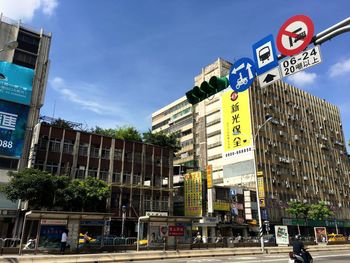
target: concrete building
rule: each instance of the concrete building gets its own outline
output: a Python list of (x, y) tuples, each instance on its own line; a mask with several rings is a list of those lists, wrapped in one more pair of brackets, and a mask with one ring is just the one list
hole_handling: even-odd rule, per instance
[[(3, 69), (8, 67), (15, 68), (16, 72), (14, 76), (16, 85), (11, 87), (10, 84), (2, 85), (1, 91), (5, 88), (14, 87), (18, 90), (18, 83), (25, 76), (21, 74), (32, 70), (30, 87), (21, 90), (22, 94), (26, 94), (28, 101), (24, 102), (20, 100), (10, 99), (1, 92), (0, 101), (2, 114), (4, 114), (4, 108), (11, 110), (16, 108), (20, 112), (26, 112), (22, 120), (25, 126), (23, 129), (23, 138), (21, 138), (18, 151), (14, 154), (10, 154), (1, 152), (0, 161), (0, 184), (8, 182), (8, 171), (13, 171), (26, 167), (32, 134), (34, 127), (38, 121), (40, 109), (44, 102), (44, 100), (49, 68), (49, 52), (51, 40), (51, 33), (45, 33), (43, 29), (39, 30), (32, 29), (18, 21), (11, 20), (0, 14), (0, 49), (8, 43), (12, 41), (18, 41), (17, 49), (0, 52), (0, 61)], [(2, 196), (0, 199), (0, 237), (9, 237), (13, 228), (17, 214), (18, 204), (10, 202)], [(4, 140), (4, 135), (8, 130), (0, 128), (2, 136), (0, 140)], [(3, 76), (2, 80), (7, 80), (6, 72), (0, 72)], [(10, 115), (19, 119), (19, 115)], [(18, 135), (18, 127), (16, 126), (16, 131)]]
[(112, 214), (111, 218), (110, 233), (119, 236), (121, 235), (121, 222), (125, 212), (125, 236), (137, 237), (135, 231), (138, 218), (146, 215), (146, 212), (162, 212), (161, 214), (172, 215), (173, 207), (173, 197), (172, 193), (173, 185), (173, 151), (167, 148), (140, 142), (127, 141), (71, 129), (65, 129), (52, 126), (46, 123), (38, 123), (35, 129), (30, 150), (29, 167), (46, 171), (54, 175), (66, 175), (74, 179), (83, 179), (89, 176), (100, 179), (111, 185), (111, 194), (107, 211)]
[[(246, 93), (238, 94), (239, 98), (246, 98), (245, 106), (246, 110), (242, 112), (242, 101), (240, 112), (234, 113), (238, 108), (238, 104), (233, 101), (230, 88), (213, 96), (193, 106), (193, 130), (194, 154), (193, 159), (200, 170), (205, 171), (208, 165), (212, 165), (212, 177), (214, 186), (213, 203), (222, 204), (221, 208), (225, 207), (226, 211), (220, 211), (214, 208), (214, 215), (221, 215), (220, 221), (224, 222), (224, 216), (232, 216), (232, 224), (244, 221), (255, 227), (257, 216), (257, 207), (255, 193), (255, 184), (254, 159), (256, 163), (256, 170), (263, 178), (259, 184), (259, 190), (263, 189), (262, 204), (263, 217), (274, 223), (281, 223), (282, 218), (287, 216), (284, 210), (288, 201), (297, 200), (307, 203), (316, 203), (321, 200), (332, 207), (338, 219), (350, 219), (350, 201), (349, 196), (350, 166), (346, 150), (339, 109), (335, 106), (300, 89), (279, 81), (265, 88), (260, 88), (256, 82), (250, 87)], [(230, 63), (219, 58), (217, 61), (203, 69), (201, 74), (195, 77), (195, 85), (199, 85), (204, 81), (208, 81), (211, 76), (224, 76), (228, 74)], [(244, 190), (250, 190), (251, 201), (248, 205), (243, 200)], [(237, 211), (233, 212), (232, 208), (244, 209), (248, 206), (249, 214)], [(269, 116), (274, 117), (262, 129), (261, 126)], [(156, 112), (158, 117), (167, 106)], [(231, 125), (238, 124), (238, 120), (242, 120), (241, 127)], [(227, 144), (231, 144), (231, 149), (226, 150)], [(246, 130), (242, 132), (242, 125), (246, 125)], [(235, 135), (235, 128), (240, 134)], [(168, 124), (164, 121), (164, 128)]]

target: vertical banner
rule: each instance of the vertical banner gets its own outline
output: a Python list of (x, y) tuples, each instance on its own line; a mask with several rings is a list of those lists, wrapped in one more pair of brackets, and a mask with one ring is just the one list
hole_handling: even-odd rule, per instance
[(202, 176), (201, 172), (195, 172), (187, 174), (184, 177), (185, 199), (185, 216), (202, 216)]
[(275, 225), (276, 240), (276, 244), (279, 245), (288, 245), (289, 243), (289, 237), (288, 230), (288, 226)]
[(258, 185), (258, 193), (260, 206), (261, 208), (265, 208), (266, 206), (265, 202), (265, 198), (264, 181), (263, 173), (262, 171), (258, 171), (257, 175)]
[(209, 189), (213, 187), (212, 172), (212, 165), (207, 165), (207, 188)]
[(249, 99), (249, 90), (243, 91), (245, 92), (236, 93), (231, 90), (223, 93), (221, 100), (222, 100), (222, 131), (223, 153), (223, 160), (225, 164), (237, 162), (249, 159), (253, 159), (253, 144), (251, 127), (251, 123)]
[(8, 62), (0, 62), (0, 98), (4, 100), (26, 105), (30, 105), (31, 96), (32, 92), (32, 84), (34, 76), (34, 70), (14, 64)]
[(8, 157), (20, 158), (23, 148), (25, 134), (26, 128), (26, 124), (29, 111), (29, 106), (24, 105), (0, 100), (0, 155)]
[(245, 218), (247, 220), (251, 220), (253, 219), (252, 216), (251, 202), (250, 191), (244, 191), (244, 202)]

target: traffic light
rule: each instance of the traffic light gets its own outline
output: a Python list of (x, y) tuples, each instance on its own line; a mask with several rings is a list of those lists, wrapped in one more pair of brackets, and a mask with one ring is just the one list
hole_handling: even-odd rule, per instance
[(198, 103), (211, 96), (225, 89), (229, 86), (229, 82), (227, 78), (223, 77), (219, 78), (219, 77), (214, 76), (210, 78), (209, 82), (205, 81), (201, 83), (200, 87), (196, 86), (191, 90), (187, 92), (186, 91), (186, 96), (189, 103), (193, 105)]

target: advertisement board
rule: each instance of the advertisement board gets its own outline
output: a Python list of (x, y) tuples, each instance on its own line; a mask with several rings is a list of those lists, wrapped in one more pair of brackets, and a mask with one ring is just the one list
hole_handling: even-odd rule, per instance
[(223, 167), (223, 182), (225, 186), (230, 186), (243, 185), (247, 188), (254, 187), (255, 183), (254, 166), (253, 160), (254, 152), (251, 126), (251, 122), (249, 98), (249, 90), (239, 93), (235, 93), (231, 91), (224, 92), (221, 98), (222, 129), (221, 130), (223, 149), (222, 161)]
[(25, 132), (26, 128), (26, 124), (29, 111), (29, 106), (14, 103), (6, 101), (0, 100), (0, 155), (2, 156), (20, 158), (23, 148)]
[(288, 230), (288, 226), (275, 225), (276, 240), (276, 244), (279, 245), (288, 245), (289, 243), (289, 237)]
[(2, 61), (0, 64), (0, 98), (4, 100), (17, 103), (26, 105), (30, 105), (31, 96), (32, 92), (33, 79), (34, 75), (34, 70), (29, 68), (24, 67), (14, 64), (8, 62)]
[(317, 243), (323, 243), (327, 242), (327, 232), (325, 227), (314, 227), (315, 239)]
[(195, 172), (187, 174), (184, 176), (185, 200), (185, 216), (202, 216), (202, 176), (201, 172)]

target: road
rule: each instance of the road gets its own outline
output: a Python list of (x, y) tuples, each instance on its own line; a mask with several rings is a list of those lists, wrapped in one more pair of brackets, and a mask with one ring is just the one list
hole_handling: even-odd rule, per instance
[[(270, 263), (268, 262), (277, 263), (284, 263), (288, 262), (288, 253), (282, 253), (284, 254), (261, 255), (231, 256), (215, 257), (181, 258), (177, 259), (155, 260), (145, 260), (139, 262), (146, 263), (207, 263), (229, 263), (233, 262), (246, 263), (254, 263), (259, 262)], [(343, 251), (331, 251), (313, 252), (312, 255), (314, 259), (314, 263), (323, 262), (347, 263), (350, 262), (350, 251)]]

